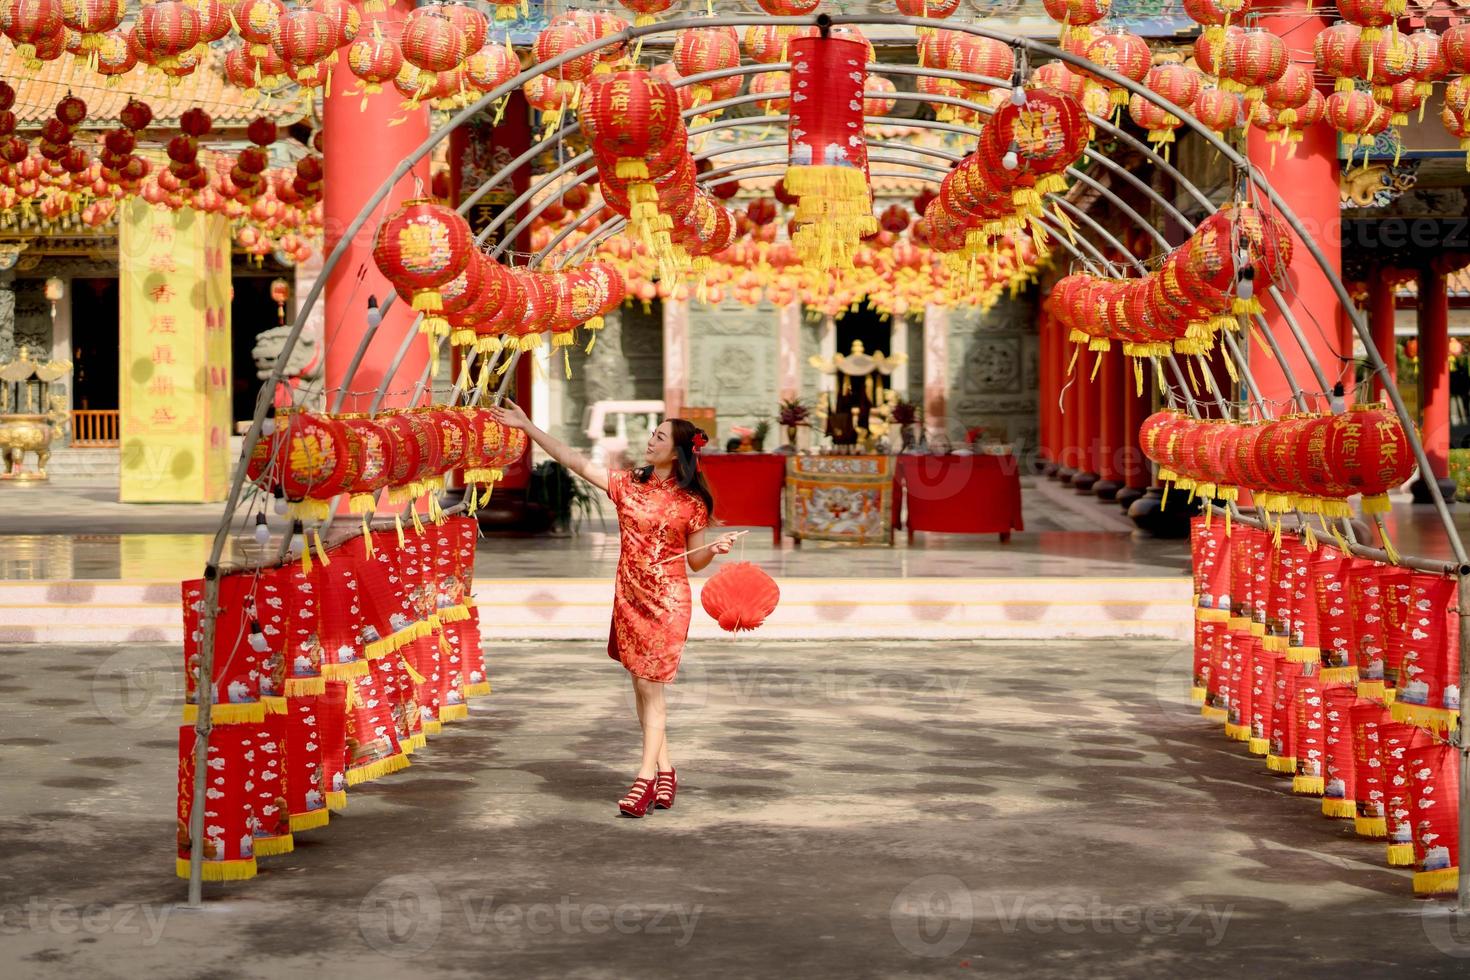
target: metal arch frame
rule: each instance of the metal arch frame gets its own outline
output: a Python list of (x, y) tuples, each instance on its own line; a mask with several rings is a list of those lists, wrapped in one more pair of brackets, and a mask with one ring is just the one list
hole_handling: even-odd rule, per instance
[[(242, 453), (233, 473), (224, 514), (215, 534), (205, 572), (205, 604), (202, 627), (200, 677), (212, 674), (221, 560), (246, 479), (247, 463), (261, 435), (272, 394), (305, 324), (347, 247), (403, 177), (453, 130), (529, 80), (585, 54), (648, 36), (704, 27), (764, 24), (782, 26), (844, 25), (933, 26), (927, 19), (894, 15), (825, 15), (788, 17), (748, 15), (717, 17), (684, 17), (624, 30), (569, 50), (523, 72), (458, 111), (397, 166), (349, 224), (324, 263), (318, 278), (307, 294), (257, 398), (254, 415), (243, 441)], [(1188, 112), (1144, 87), (1086, 59), (1031, 38), (970, 23), (946, 22), (946, 29), (1000, 41), (1029, 56), (1039, 56), (1083, 68), (1112, 85), (1144, 99), (1180, 119), (1183, 127), (1196, 133), (1231, 163), (1257, 193), (1263, 194), (1299, 238), (1331, 286), (1363, 344), (1374, 374), (1386, 379), (1388, 369), (1349, 293), (1298, 216), (1244, 156), (1200, 123)], [(1465, 575), (1470, 566), (1466, 550), (1434, 480), (1427, 479), (1427, 487), (1461, 570), (1460, 613), (1470, 615), (1470, 596)], [(203, 798), (213, 698), (202, 698), (196, 724), (196, 798)], [(195, 807), (191, 817), (190, 906), (201, 905), (203, 808)], [(1402, 421), (1421, 473), (1433, 474), (1400, 395), (1393, 386), (1385, 386), (1397, 415)], [(1461, 747), (1461, 835), (1463, 851), (1470, 836), (1470, 810), (1464, 804), (1470, 778), (1470, 752)], [(1273, 295), (1309, 364), (1315, 361), (1310, 346), (1278, 297)], [(1462, 690), (1470, 680), (1470, 631), (1461, 631)], [(1460, 875), (1461, 912), (1470, 912), (1470, 875)], [(1214, 206), (1176, 171), (1171, 175), (1210, 211)], [(880, 70), (901, 73), (909, 66), (889, 66)], [(1462, 706), (1461, 732), (1470, 717)], [(1313, 372), (1326, 389), (1319, 366)], [(935, 70), (922, 73), (944, 76), (949, 73)], [(1145, 151), (1157, 163), (1163, 162), (1151, 151)]]

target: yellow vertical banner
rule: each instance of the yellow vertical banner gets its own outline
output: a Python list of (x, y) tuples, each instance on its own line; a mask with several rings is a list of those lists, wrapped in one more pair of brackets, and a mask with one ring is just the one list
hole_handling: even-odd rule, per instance
[(168, 211), (134, 198), (120, 209), (120, 376), (121, 502), (209, 502), (223, 500), (228, 490), (230, 428), (232, 423), (230, 317), (231, 280), (229, 227), (224, 217), (188, 210)]

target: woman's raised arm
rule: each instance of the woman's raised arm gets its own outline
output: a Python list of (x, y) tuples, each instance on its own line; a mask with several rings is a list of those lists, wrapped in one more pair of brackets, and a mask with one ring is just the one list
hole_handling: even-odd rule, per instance
[(608, 488), (609, 475), (606, 467), (593, 463), (580, 453), (553, 436), (536, 427), (516, 403), (508, 401), (490, 409), (495, 418), (504, 425), (525, 431), (531, 440), (543, 449), (550, 456), (569, 470), (605, 492)]

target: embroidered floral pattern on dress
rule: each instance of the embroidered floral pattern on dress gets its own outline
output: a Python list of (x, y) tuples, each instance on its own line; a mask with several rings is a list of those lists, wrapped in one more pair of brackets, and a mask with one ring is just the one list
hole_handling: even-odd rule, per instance
[(685, 560), (660, 561), (687, 550), (688, 537), (708, 526), (708, 515), (704, 502), (672, 481), (654, 476), (642, 484), (633, 480), (631, 471), (622, 470), (610, 472), (608, 494), (618, 514), (621, 549), (616, 575), (614, 605), (607, 653), (636, 676), (659, 682), (673, 682), (688, 633), (692, 604)]

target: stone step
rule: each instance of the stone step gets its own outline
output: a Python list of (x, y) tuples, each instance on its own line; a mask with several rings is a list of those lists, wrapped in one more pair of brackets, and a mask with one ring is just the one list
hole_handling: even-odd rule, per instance
[[(120, 450), (114, 448), (58, 448), (53, 451), (48, 464), (48, 475), (51, 479), (75, 482), (106, 483), (117, 483), (120, 478)], [(34, 468), (34, 457), (27, 456), (26, 469)]]
[[(1154, 638), (1187, 641), (1193, 632), (1189, 578), (900, 578), (886, 579), (788, 578), (780, 580), (782, 603), (754, 638), (823, 640), (896, 639), (1029, 639), (1033, 640)], [(0, 582), (0, 643), (61, 643), (182, 642), (178, 582), (100, 581)], [(604, 640), (608, 635), (613, 583), (604, 579), (545, 579), (479, 579), (474, 590), (487, 640)], [(700, 581), (695, 580), (692, 638), (726, 636), (700, 606)]]

